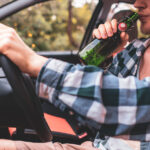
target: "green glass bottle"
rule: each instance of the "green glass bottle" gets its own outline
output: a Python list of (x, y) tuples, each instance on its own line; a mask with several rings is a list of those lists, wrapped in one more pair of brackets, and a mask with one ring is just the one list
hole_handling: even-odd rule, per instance
[(111, 37), (109, 37), (106, 39), (95, 39), (91, 42), (82, 50), (78, 53), (79, 57), (84, 64), (89, 65), (93, 65), (98, 66), (106, 60), (115, 50), (117, 48), (121, 41), (120, 37), (120, 33), (126, 31), (136, 22), (139, 17), (137, 13), (135, 12), (134, 12), (129, 15), (129, 16), (124, 18), (118, 25), (118, 29), (116, 33)]

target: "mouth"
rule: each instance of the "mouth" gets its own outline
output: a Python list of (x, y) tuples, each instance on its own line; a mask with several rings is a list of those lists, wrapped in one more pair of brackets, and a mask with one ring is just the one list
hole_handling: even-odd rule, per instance
[(149, 19), (150, 16), (148, 15), (140, 15), (139, 13), (139, 19), (143, 22), (148, 21), (150, 18)]

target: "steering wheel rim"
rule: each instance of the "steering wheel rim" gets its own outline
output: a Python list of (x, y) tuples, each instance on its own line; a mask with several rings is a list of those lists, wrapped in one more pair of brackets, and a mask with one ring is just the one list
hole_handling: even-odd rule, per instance
[(23, 111), (25, 115), (26, 119), (31, 126), (37, 133), (37, 134), (42, 142), (47, 142), (52, 140), (52, 134), (50, 129), (44, 117), (42, 109), (39, 98), (37, 96), (33, 87), (30, 82), (26, 80), (17, 66), (10, 60), (5, 56), (4, 55), (0, 55), (0, 63), (3, 70), (6, 76), (8, 81), (11, 86), (16, 97), (15, 100), (16, 102)]

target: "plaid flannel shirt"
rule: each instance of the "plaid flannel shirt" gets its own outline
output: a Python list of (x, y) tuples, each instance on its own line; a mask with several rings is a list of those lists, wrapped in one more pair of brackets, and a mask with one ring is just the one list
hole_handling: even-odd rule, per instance
[(90, 66), (74, 65), (69, 63), (54, 59), (49, 59), (46, 64), (42, 68), (38, 77), (36, 87), (38, 95), (42, 98), (52, 103), (57, 107), (63, 111), (70, 109), (74, 111), (76, 119), (83, 124), (91, 127), (99, 133), (95, 141), (94, 145), (98, 148), (98, 141), (101, 135), (108, 136), (121, 136), (128, 139), (135, 140), (146, 141), (150, 141), (150, 77), (147, 77), (142, 80), (136, 78), (137, 69), (139, 61), (145, 50), (150, 44), (150, 39), (143, 39), (139, 40), (136, 40), (129, 45), (126, 49), (117, 55), (110, 66), (106, 72), (100, 68), (94, 66)]

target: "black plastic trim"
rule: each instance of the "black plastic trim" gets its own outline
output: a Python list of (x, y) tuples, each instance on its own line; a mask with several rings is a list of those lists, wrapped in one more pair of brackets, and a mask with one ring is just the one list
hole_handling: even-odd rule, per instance
[(13, 15), (15, 13), (28, 7), (34, 5), (38, 3), (49, 1), (51, 0), (17, 0), (1, 8), (0, 9), (0, 20), (4, 19), (9, 16)]
[(101, 10), (103, 5), (102, 0), (99, 0), (99, 2), (96, 7), (93, 13), (90, 21), (86, 29), (86, 31), (80, 46), (79, 50), (83, 49), (87, 44), (89, 40), (91, 37), (93, 29), (95, 25), (97, 19)]

